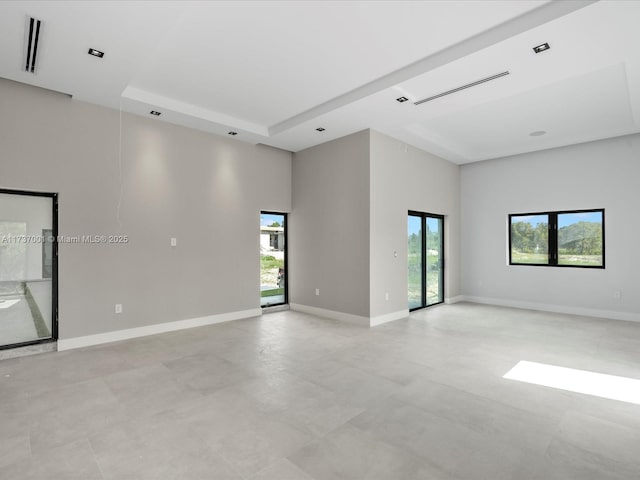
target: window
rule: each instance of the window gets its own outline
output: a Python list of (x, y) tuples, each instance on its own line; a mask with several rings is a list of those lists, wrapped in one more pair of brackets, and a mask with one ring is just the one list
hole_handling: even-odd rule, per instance
[(534, 265), (576, 267), (605, 268), (604, 243), (604, 209), (590, 210), (547, 212), (509, 215), (509, 264), (514, 265)]

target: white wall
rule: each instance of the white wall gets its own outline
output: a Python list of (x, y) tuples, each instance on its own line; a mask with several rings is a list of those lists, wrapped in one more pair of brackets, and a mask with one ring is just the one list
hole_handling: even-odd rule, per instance
[[(409, 210), (445, 215), (445, 298), (450, 299), (460, 295), (459, 263), (459, 241), (460, 187), (459, 166), (375, 131), (371, 131), (371, 183), (370, 206), (371, 223), (370, 246), (370, 275), (371, 314), (373, 318), (407, 311), (407, 215)], [(385, 300), (385, 293), (389, 293), (389, 300)], [(394, 250), (399, 255), (394, 258)]]
[[(640, 296), (637, 292), (640, 257), (636, 255), (640, 233), (637, 210), (640, 205), (640, 134), (465, 165), (461, 169), (462, 203), (462, 272), (464, 297), (478, 301), (640, 321)], [(508, 265), (507, 214), (512, 213), (582, 209), (605, 208), (606, 269), (557, 268)], [(614, 291), (621, 291), (621, 299), (614, 299)]]
[[(209, 316), (259, 310), (259, 216), (261, 210), (289, 212), (291, 205), (291, 153), (273, 148), (250, 144), (173, 125), (153, 119), (131, 115), (70, 99), (66, 96), (0, 79), (0, 188), (59, 192), (59, 235), (129, 235), (127, 244), (59, 244), (59, 291), (60, 339), (66, 339)], [(114, 315), (114, 304), (123, 303), (123, 314)], [(170, 248), (170, 237), (178, 238), (177, 248)]]

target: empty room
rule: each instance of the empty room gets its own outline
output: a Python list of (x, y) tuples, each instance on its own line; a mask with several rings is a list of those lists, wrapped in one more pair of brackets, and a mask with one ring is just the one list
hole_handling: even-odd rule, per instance
[(0, 480), (638, 480), (640, 471), (640, 257), (633, 255), (640, 233), (640, 0), (256, 1), (51, 1), (0, 1)]

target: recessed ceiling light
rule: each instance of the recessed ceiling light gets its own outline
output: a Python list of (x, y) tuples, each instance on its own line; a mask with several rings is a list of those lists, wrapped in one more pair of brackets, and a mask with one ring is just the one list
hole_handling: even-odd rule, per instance
[(237, 132), (233, 131), (229, 131), (228, 134), (232, 136), (234, 136), (238, 134)]
[(543, 43), (543, 44), (533, 47), (533, 50), (536, 54), (539, 53), (543, 52), (550, 49), (550, 45), (547, 43)]
[(395, 100), (400, 103), (403, 103), (408, 101), (408, 98), (403, 96), (400, 97)]
[(150, 114), (156, 116), (160, 116), (161, 114), (161, 112), (157, 111), (153, 110), (155, 111), (150, 111)]
[(99, 58), (103, 58), (104, 54), (104, 52), (91, 48), (90, 49), (89, 47), (88, 54)]
[(315, 129), (319, 132), (321, 132), (325, 131), (325, 128), (319, 127)]
[(529, 135), (532, 136), (541, 136), (546, 134), (548, 132), (541, 130), (539, 131), (535, 131), (530, 133)]

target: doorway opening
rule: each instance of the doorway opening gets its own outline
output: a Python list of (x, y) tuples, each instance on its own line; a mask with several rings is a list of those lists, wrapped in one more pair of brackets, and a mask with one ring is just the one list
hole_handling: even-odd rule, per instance
[(58, 332), (57, 317), (57, 194), (0, 189), (0, 349), (13, 348), (56, 340)]
[(440, 215), (421, 212), (409, 211), (408, 218), (408, 302), (409, 310), (415, 310), (444, 302), (444, 216)]
[(287, 213), (262, 211), (260, 215), (260, 293), (261, 307), (269, 307), (288, 304), (287, 282)]

